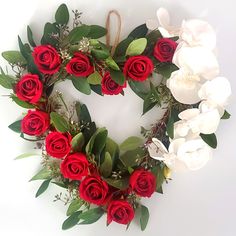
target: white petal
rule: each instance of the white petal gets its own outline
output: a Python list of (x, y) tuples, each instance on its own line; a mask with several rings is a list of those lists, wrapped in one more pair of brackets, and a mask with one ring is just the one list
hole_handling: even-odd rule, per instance
[(183, 138), (177, 138), (179, 139), (175, 139), (171, 141), (168, 149), (169, 153), (172, 153), (177, 154), (179, 147), (184, 143), (185, 143), (186, 140)]
[(146, 25), (149, 30), (154, 30), (158, 28), (158, 24), (159, 25), (157, 20), (152, 19), (148, 19), (146, 22)]
[(148, 149), (149, 155), (153, 158), (157, 160), (164, 160), (163, 154), (168, 153), (168, 152), (166, 148), (161, 141), (155, 138), (152, 139), (153, 142), (149, 144), (148, 145)]
[(199, 91), (199, 96), (202, 100), (205, 99), (209, 100), (221, 106), (223, 106), (227, 105), (228, 99), (230, 97), (231, 93), (231, 87), (229, 82), (226, 78), (222, 77), (218, 77), (210, 81), (208, 81), (204, 84), (202, 86), (200, 90)]
[(191, 19), (193, 20), (183, 21), (182, 23), (182, 27), (180, 37), (181, 39), (191, 46), (201, 46), (209, 48), (211, 50), (215, 49), (216, 43), (216, 35), (214, 30), (211, 25), (207, 22), (202, 20), (196, 19)]
[(158, 29), (163, 37), (166, 38), (170, 38), (175, 36), (175, 34), (173, 34), (166, 29), (162, 27), (158, 27)]
[(176, 64), (179, 68), (183, 68), (188, 70), (193, 74), (195, 74), (203, 77), (206, 79), (211, 79), (215, 77), (219, 74), (219, 66), (216, 58), (214, 54), (208, 49), (204, 47), (199, 46), (193, 47), (186, 46), (185, 44), (180, 44), (177, 48), (173, 58), (173, 63)]
[(193, 109), (188, 109), (183, 111), (178, 115), (180, 119), (184, 120), (188, 120), (196, 117), (196, 116), (200, 114), (200, 113), (199, 109), (195, 108), (191, 108)]
[(177, 138), (185, 137), (188, 136), (190, 129), (190, 127), (189, 127), (187, 122), (185, 121), (178, 121), (174, 123), (174, 136), (175, 140)]
[(157, 11), (157, 17), (160, 25), (165, 28), (169, 28), (168, 27), (170, 24), (170, 19), (168, 11), (164, 8), (159, 8)]
[(167, 81), (167, 86), (170, 90), (175, 99), (181, 103), (188, 104), (194, 104), (200, 101), (200, 99), (198, 95), (198, 92), (201, 87), (201, 86), (198, 80), (198, 76), (195, 77), (179, 70), (172, 73), (171, 77)]
[(217, 110), (219, 113), (220, 117), (222, 117), (224, 113), (225, 110), (224, 107), (221, 106), (211, 100), (206, 100), (202, 101), (199, 105), (199, 108), (201, 112), (206, 112), (210, 110), (217, 109)]

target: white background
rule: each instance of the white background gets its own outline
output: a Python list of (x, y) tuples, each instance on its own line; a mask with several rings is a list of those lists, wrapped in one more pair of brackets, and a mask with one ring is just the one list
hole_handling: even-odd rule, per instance
[[(74, 236), (78, 235), (89, 236), (96, 234), (117, 236), (123, 234), (127, 235), (170, 236), (236, 236), (236, 230), (235, 222), (236, 216), (236, 158), (235, 154), (236, 122), (236, 97), (234, 92), (228, 109), (232, 117), (227, 123), (223, 120), (217, 133), (219, 144), (213, 159), (206, 167), (199, 171), (179, 174), (175, 174), (172, 181), (164, 188), (164, 195), (156, 195), (144, 201), (150, 210), (150, 222), (145, 232), (141, 232), (136, 222), (131, 224), (130, 229), (126, 232), (124, 227), (115, 223), (106, 228), (105, 223), (105, 217), (97, 223), (90, 226), (80, 226), (68, 231), (61, 231), (61, 225), (65, 218), (66, 208), (60, 203), (53, 203), (54, 194), (61, 192), (60, 188), (50, 187), (47, 193), (38, 199), (33, 198), (40, 182), (27, 182), (39, 167), (40, 159), (36, 157), (25, 160), (13, 161), (14, 157), (33, 148), (32, 144), (25, 142), (6, 127), (18, 118), (22, 111), (6, 97), (0, 96), (0, 151), (0, 235), (39, 236), (63, 235)], [(147, 18), (155, 18), (156, 9), (161, 6), (168, 7), (172, 16), (172, 22), (178, 24), (181, 19), (188, 18), (200, 17), (209, 21), (217, 31), (218, 43), (218, 55), (221, 66), (221, 74), (230, 79), (233, 92), (236, 88), (235, 74), (236, 36), (236, 23), (235, 4), (233, 0), (218, 1), (208, 0), (189, 1), (179, 0), (82, 0), (65, 1), (71, 9), (78, 9), (84, 12), (82, 19), (84, 23), (104, 25), (107, 12), (112, 9), (117, 9), (121, 13), (124, 27), (122, 36), (139, 24), (144, 23)], [(96, 121), (101, 125), (107, 126), (112, 137), (119, 141), (130, 135), (138, 134), (140, 124), (149, 124), (157, 119), (158, 115), (151, 113), (141, 119), (140, 117), (142, 105), (140, 100), (127, 90), (127, 96), (106, 97), (102, 99), (95, 95), (88, 97), (80, 95), (67, 83), (67, 97), (71, 100), (78, 98), (87, 103)], [(27, 23), (31, 26), (37, 39), (41, 34), (44, 23), (52, 20), (55, 9), (63, 1), (51, 0), (9, 0), (1, 1), (0, 8), (0, 51), (17, 49), (17, 34), (25, 38)], [(0, 88), (0, 95), (8, 95), (9, 91)], [(59, 86), (62, 90), (66, 86)], [(2, 66), (5, 62), (1, 61)]]

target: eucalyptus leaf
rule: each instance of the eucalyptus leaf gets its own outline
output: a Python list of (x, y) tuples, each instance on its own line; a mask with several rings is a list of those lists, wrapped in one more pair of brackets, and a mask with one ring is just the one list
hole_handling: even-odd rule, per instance
[(114, 81), (118, 84), (120, 85), (124, 85), (125, 81), (125, 77), (123, 73), (120, 71), (110, 70), (110, 74), (113, 81)]
[(173, 72), (179, 69), (177, 66), (171, 63), (160, 63), (160, 64), (156, 66), (156, 68), (158, 72), (158, 74), (160, 74), (164, 77), (168, 79), (168, 77), (169, 79), (172, 73)]
[(217, 138), (215, 134), (214, 133), (210, 134), (203, 134), (201, 133), (200, 135), (204, 142), (208, 144), (208, 145), (214, 149), (218, 148), (217, 147)]
[(21, 133), (21, 124), (22, 120), (17, 120), (19, 121), (16, 121), (9, 125), (8, 128), (17, 133)]
[(0, 85), (5, 88), (8, 89), (13, 89), (13, 85), (15, 82), (15, 81), (12, 76), (6, 75), (5, 73), (3, 74), (4, 73), (0, 74)]
[(109, 50), (105, 49), (92, 49), (92, 50), (91, 52), (94, 57), (99, 60), (103, 60), (107, 59), (110, 55), (110, 54)]
[(83, 211), (79, 211), (75, 212), (71, 215), (63, 222), (62, 227), (63, 230), (66, 230), (71, 228), (78, 224), (78, 223), (80, 219), (79, 217), (82, 212)]
[(141, 25), (140, 25), (133, 30), (128, 36), (128, 37), (136, 39), (137, 38), (141, 38), (145, 37), (148, 31), (148, 29), (146, 25), (147, 24), (143, 24)]
[(122, 162), (127, 168), (130, 167), (138, 166), (139, 162), (142, 160), (145, 155), (145, 150), (142, 148), (140, 147), (133, 150), (129, 151), (128, 151), (121, 155), (120, 158), (120, 159)]
[(80, 41), (83, 37), (87, 37), (89, 35), (91, 27), (86, 25), (82, 25), (80, 26), (79, 26), (75, 28), (69, 33), (68, 38), (70, 42), (71, 43), (75, 43)]
[(24, 65), (26, 64), (26, 60), (25, 59), (19, 51), (6, 51), (2, 52), (2, 57), (6, 60), (11, 64)]
[(231, 115), (228, 111), (225, 110), (225, 111), (222, 117), (220, 118), (223, 119), (228, 119), (232, 116)]
[(83, 133), (81, 132), (79, 133), (75, 136), (73, 138), (71, 143), (72, 145), (72, 149), (76, 152), (81, 151), (83, 146), (85, 142)]
[(91, 117), (87, 107), (85, 104), (82, 104), (80, 107), (80, 111), (79, 120), (89, 123), (91, 123)]
[(89, 210), (84, 212), (79, 215), (80, 220), (84, 220), (78, 224), (91, 224), (97, 221), (103, 216), (104, 212), (104, 210), (100, 207), (96, 208), (90, 209)]
[(134, 93), (140, 97), (140, 98), (145, 99), (146, 95), (147, 97), (148, 92), (147, 87), (145, 82), (141, 82), (130, 80), (129, 83), (130, 88), (132, 89)]
[(128, 138), (123, 142), (121, 143), (120, 148), (123, 151), (129, 151), (135, 149), (139, 147), (143, 144), (143, 139), (142, 139), (139, 137), (132, 136)]
[(96, 70), (94, 73), (88, 76), (87, 80), (89, 84), (96, 85), (101, 84), (102, 78), (102, 77)]
[(64, 132), (70, 131), (69, 130), (70, 128), (68, 123), (65, 119), (65, 118), (60, 115), (59, 114), (55, 112), (51, 112), (50, 115), (51, 120), (53, 124), (57, 130), (57, 131), (65, 133)]
[(143, 231), (145, 230), (149, 220), (149, 211), (147, 207), (143, 205), (141, 205), (141, 213), (140, 222), (141, 230)]
[(13, 96), (11, 97), (14, 102), (18, 105), (24, 108), (29, 109), (35, 108), (35, 106), (27, 102), (21, 100), (17, 97), (15, 96)]
[(158, 192), (162, 185), (165, 179), (164, 173), (164, 169), (161, 166), (157, 165), (159, 166), (155, 166), (151, 169), (152, 173), (156, 176), (156, 191)]
[(117, 46), (115, 50), (114, 56), (116, 59), (117, 62), (117, 57), (124, 56), (125, 56), (126, 52), (127, 49), (129, 45), (133, 40), (133, 38), (131, 37), (129, 37), (125, 39), (120, 42)]
[(41, 156), (39, 154), (35, 153), (26, 153), (22, 154), (16, 157), (15, 160), (24, 159), (30, 157), (37, 156)]
[(67, 214), (66, 212), (67, 216), (73, 215), (72, 214), (79, 210), (84, 203), (81, 199), (74, 199), (70, 204), (67, 210)]
[(174, 136), (174, 120), (172, 116), (170, 115), (166, 126), (166, 130), (168, 135), (172, 140)]
[(108, 137), (106, 141), (105, 151), (109, 153), (111, 155), (112, 161), (112, 169), (115, 168), (117, 161), (119, 158), (119, 153), (120, 153), (118, 144), (115, 141)]
[(65, 25), (68, 23), (69, 19), (69, 12), (67, 7), (66, 4), (61, 4), (57, 10), (55, 15), (55, 19), (58, 24)]
[(39, 180), (46, 179), (50, 179), (52, 174), (50, 170), (46, 167), (44, 167), (44, 168), (40, 170), (37, 174), (32, 177), (30, 181)]
[(141, 38), (139, 39), (133, 40), (129, 45), (126, 51), (126, 55), (129, 56), (134, 56), (139, 55), (143, 53), (147, 45), (147, 39), (145, 38)]
[(116, 62), (111, 58), (113, 57), (108, 57), (105, 61), (105, 62), (109, 68), (113, 69), (114, 70), (119, 71), (120, 69)]
[(90, 31), (87, 36), (88, 37), (93, 39), (97, 39), (102, 37), (106, 35), (107, 33), (107, 29), (101, 26), (97, 25), (90, 25), (89, 28), (90, 26)]
[(89, 84), (86, 78), (82, 77), (79, 77), (71, 76), (71, 79), (74, 86), (77, 90), (87, 95), (90, 95), (91, 93), (91, 89)]
[(49, 44), (53, 46), (55, 46), (59, 43), (58, 42), (55, 38), (52, 37), (53, 34), (59, 34), (59, 31), (55, 24), (50, 24), (52, 23), (47, 22), (44, 27), (44, 32), (43, 36), (41, 40), (41, 44)]
[(112, 171), (112, 158), (109, 152), (106, 152), (105, 155), (105, 157), (103, 162), (100, 167), (100, 171), (101, 175), (105, 177), (106, 178), (110, 176)]
[(118, 189), (122, 190), (127, 189), (128, 185), (129, 187), (129, 183), (128, 178), (125, 178), (125, 177), (121, 179), (119, 179), (105, 178), (104, 180), (110, 185)]
[(35, 196), (36, 198), (46, 191), (50, 183), (51, 179), (47, 179), (49, 180), (45, 180), (40, 186)]
[(27, 26), (27, 35), (29, 44), (33, 47), (37, 47), (36, 46), (35, 42), (33, 38), (33, 34), (31, 29), (30, 26)]

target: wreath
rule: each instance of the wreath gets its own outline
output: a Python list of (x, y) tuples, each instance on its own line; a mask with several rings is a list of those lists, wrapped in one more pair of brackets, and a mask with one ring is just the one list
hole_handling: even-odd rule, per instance
[[(28, 42), (24, 44), (18, 36), (19, 51), (6, 51), (1, 54), (7, 60), (14, 73), (14, 77), (1, 69), (0, 83), (3, 87), (12, 91), (9, 97), (18, 105), (29, 110), (21, 118), (8, 127), (19, 134), (26, 141), (33, 141), (42, 152), (42, 168), (31, 180), (44, 180), (37, 192), (36, 197), (44, 193), (50, 184), (55, 184), (67, 190), (66, 199), (59, 193), (54, 201), (61, 200), (68, 204), (67, 217), (62, 226), (64, 230), (79, 224), (92, 224), (107, 213), (107, 226), (113, 221), (128, 226), (135, 216), (139, 217), (142, 231), (146, 228), (149, 217), (149, 210), (139, 201), (144, 197), (151, 197), (154, 192), (163, 193), (162, 184), (170, 180), (170, 171), (181, 170), (196, 170), (204, 166), (212, 156), (212, 149), (218, 145), (215, 133), (221, 119), (227, 119), (231, 116), (225, 109), (231, 90), (228, 80), (219, 76), (219, 66), (214, 51), (216, 43), (214, 30), (207, 22), (195, 19), (183, 21), (180, 28), (170, 25), (168, 12), (161, 7), (157, 12), (157, 20), (152, 19), (134, 29), (125, 39), (120, 42), (121, 18), (117, 11), (109, 12), (105, 28), (98, 25), (86, 25), (81, 22), (81, 13), (77, 10), (73, 11), (73, 22), (69, 25), (69, 12), (66, 5), (62, 3), (56, 11), (54, 23), (46, 23), (40, 45), (36, 45), (31, 28), (27, 27)], [(125, 95), (125, 90), (128, 84), (135, 94), (143, 100), (143, 115), (157, 105), (164, 110), (164, 116), (148, 129), (141, 128), (142, 138), (133, 136), (118, 144), (108, 136), (108, 130), (104, 127), (97, 127), (90, 115), (86, 105), (76, 101), (72, 110), (65, 101), (62, 93), (53, 91), (54, 85), (65, 80), (70, 80), (79, 92), (89, 95), (92, 91), (102, 96), (111, 95)], [(110, 45), (110, 19), (113, 14), (118, 18), (118, 31), (113, 46)], [(29, 154), (23, 154), (15, 159), (27, 158)], [(106, 36), (106, 44), (101, 38)]]

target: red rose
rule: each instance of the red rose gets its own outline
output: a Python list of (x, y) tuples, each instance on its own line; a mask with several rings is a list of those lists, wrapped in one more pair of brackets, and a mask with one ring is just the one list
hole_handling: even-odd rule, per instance
[(43, 85), (41, 81), (39, 80), (39, 76), (37, 75), (27, 74), (22, 77), (21, 78), (16, 85), (16, 94), (17, 96), (20, 100), (28, 102), (34, 104), (38, 102), (42, 95), (43, 89)]
[(145, 170), (135, 170), (132, 174), (129, 181), (131, 187), (133, 191), (137, 194), (142, 197), (150, 197), (154, 192), (156, 188), (156, 179), (154, 175), (150, 172)]
[(116, 95), (121, 93), (126, 86), (126, 82), (125, 81), (124, 85), (120, 85), (118, 84), (114, 81), (112, 79), (109, 72), (106, 72), (105, 75), (104, 75), (101, 83), (102, 91), (103, 94), (112, 95)]
[(127, 202), (123, 200), (115, 200), (111, 202), (110, 203), (107, 210), (107, 223), (109, 224), (113, 221), (114, 221), (120, 224), (127, 224), (131, 222), (133, 220), (134, 216), (134, 210), (130, 203)]
[(27, 114), (23, 119), (21, 123), (21, 131), (26, 134), (33, 136), (39, 136), (43, 134), (49, 127), (50, 123), (50, 119), (49, 114), (38, 110), (34, 111), (29, 110)]
[(56, 49), (49, 45), (42, 45), (34, 48), (34, 50), (32, 54), (34, 61), (38, 68), (41, 73), (48, 74), (54, 74), (58, 71), (61, 64), (61, 59)]
[(101, 205), (105, 203), (106, 201), (109, 189), (108, 184), (104, 181), (98, 176), (87, 176), (81, 183), (79, 187), (80, 197), (86, 201), (97, 205)]
[(123, 71), (126, 77), (128, 77), (136, 81), (143, 81), (147, 79), (149, 75), (153, 72), (154, 66), (152, 60), (146, 56), (140, 55), (136, 56), (134, 56), (129, 58), (125, 63)]
[(177, 46), (177, 43), (174, 41), (170, 39), (166, 38), (162, 38), (158, 40), (154, 48), (154, 52), (153, 53), (155, 58), (161, 62), (172, 62), (172, 59)]
[(46, 150), (49, 155), (56, 158), (62, 158), (69, 154), (69, 153), (71, 149), (71, 135), (68, 133), (53, 132), (49, 134), (48, 134), (45, 140), (46, 146)]
[(74, 180), (80, 180), (83, 178), (81, 177), (87, 176), (88, 172), (88, 166), (89, 164), (86, 155), (85, 155), (82, 153), (76, 153), (68, 155), (63, 161), (62, 161), (60, 169), (61, 169), (61, 172), (65, 178), (71, 179)]
[(86, 55), (76, 52), (78, 53), (74, 53), (74, 56), (69, 62), (66, 66), (66, 69), (68, 73), (79, 77), (86, 77), (93, 73), (94, 72), (94, 68), (91, 63), (89, 59)]

